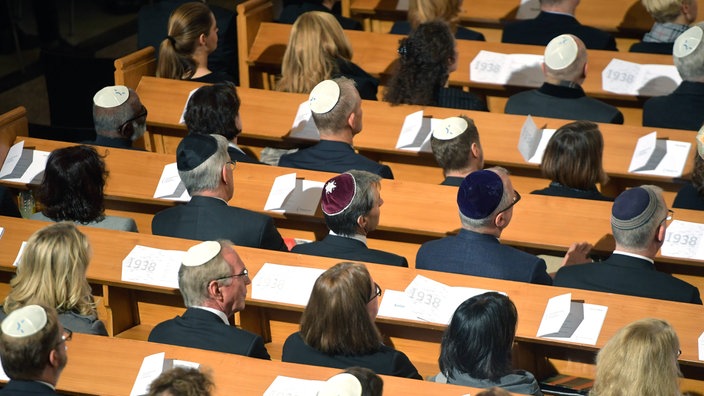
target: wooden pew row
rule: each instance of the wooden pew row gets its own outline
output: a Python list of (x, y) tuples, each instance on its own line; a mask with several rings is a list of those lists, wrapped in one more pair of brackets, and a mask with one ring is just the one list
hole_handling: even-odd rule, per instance
[[(390, 165), (397, 179), (441, 183), (443, 176), (431, 153), (418, 153), (396, 149), (396, 143), (406, 115), (424, 109), (424, 115), (442, 118), (464, 114), (473, 119), (478, 128), (487, 166), (498, 165), (506, 167), (515, 174), (540, 178), (539, 165), (526, 163), (517, 148), (521, 128), (527, 117), (521, 116), (408, 105), (392, 106), (386, 102), (364, 101), (362, 106), (364, 114), (364, 129), (355, 139), (355, 147), (362, 154)], [(244, 129), (238, 143), (261, 147), (266, 146), (290, 147), (305, 141), (289, 137), (289, 133), (299, 105), (307, 99), (307, 95), (246, 88), (239, 88), (238, 93), (242, 102), (240, 113)], [(185, 134), (185, 125), (178, 123), (189, 93), (201, 85), (197, 83), (144, 77), (137, 90), (142, 101), (149, 110), (147, 121), (153, 140), (149, 143), (160, 152), (175, 153), (177, 144)], [(604, 138), (604, 167), (611, 180), (606, 187), (607, 194), (615, 195), (625, 187), (647, 183), (660, 185), (667, 191), (678, 192), (683, 181), (675, 179), (634, 174), (627, 171), (638, 139), (654, 130), (653, 128), (625, 125), (599, 124)], [(658, 129), (658, 136), (681, 141), (693, 141), (695, 134), (690, 131), (666, 129)], [(541, 127), (558, 128), (570, 121), (538, 117), (534, 117), (536, 124)], [(693, 164), (693, 151), (683, 171), (684, 179), (689, 179)]]
[[(402, 290), (419, 274), (449, 285), (475, 287), (506, 292), (516, 304), (519, 314), (516, 355), (519, 367), (533, 371), (541, 378), (554, 373), (554, 368), (547, 364), (546, 357), (591, 364), (595, 353), (618, 329), (635, 320), (646, 317), (657, 317), (670, 321), (680, 338), (682, 354), (679, 359), (686, 377), (698, 380), (704, 379), (704, 364), (697, 359), (697, 338), (702, 331), (701, 306), (602, 293), (568, 289), (421, 270), (407, 269), (375, 264), (367, 264), (371, 274), (384, 290)], [(139, 314), (136, 310), (136, 300), (162, 297), (163, 303), (178, 306), (178, 290), (121, 281), (121, 261), (136, 244), (165, 249), (186, 250), (194, 241), (83, 227), (79, 227), (90, 239), (93, 250), (93, 256), (87, 275), (90, 283), (102, 285), (105, 291), (104, 304), (110, 309), (111, 317), (107, 324), (113, 335), (139, 324)], [(548, 298), (571, 291), (574, 298), (592, 304), (607, 305), (609, 310), (596, 345), (592, 346), (538, 338), (536, 335)], [(383, 332), (398, 349), (404, 351), (425, 376), (437, 371), (438, 348), (444, 326), (421, 322), (379, 317), (377, 322)], [(247, 308), (239, 314), (242, 327), (268, 337), (272, 334), (270, 323), (278, 321), (297, 323), (303, 307), (252, 299), (250, 290), (247, 299)], [(326, 269), (339, 260), (241, 247), (236, 248), (254, 278), (265, 262)], [(11, 263), (22, 241), (44, 224), (36, 221), (0, 217), (6, 233), (0, 241), (0, 272), (13, 273)], [(281, 339), (271, 340), (280, 345), (288, 334), (282, 334)]]

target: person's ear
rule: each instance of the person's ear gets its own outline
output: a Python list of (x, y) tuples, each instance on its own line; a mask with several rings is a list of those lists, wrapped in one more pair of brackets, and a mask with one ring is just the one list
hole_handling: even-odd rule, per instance
[[(62, 361), (56, 348), (54, 348), (50, 351), (49, 358), (49, 362), (52, 367), (57, 368), (61, 367), (61, 365)], [(56, 347), (61, 347), (61, 343), (60, 345)]]
[(199, 36), (198, 41), (200, 45), (206, 45), (207, 41), (207, 37), (205, 33), (201, 33)]
[(218, 300), (222, 299), (222, 293), (218, 281), (213, 280), (208, 283), (207, 287), (210, 298)]
[(495, 217), (494, 222), (496, 227), (500, 229), (501, 229), (505, 228), (508, 224), (508, 220), (505, 212), (501, 212)]
[(355, 111), (351, 112), (349, 116), (348, 115), (347, 123), (350, 128), (354, 130), (355, 126), (356, 116)]
[(121, 126), (120, 130), (118, 131), (121, 137), (131, 139), (134, 133), (134, 124), (133, 126), (134, 120), (133, 122), (129, 122)]
[(471, 148), (471, 153), (474, 157), (475, 158), (479, 158), (481, 155), (481, 147), (476, 143), (472, 143)]
[(658, 229), (657, 233), (656, 234), (656, 239), (658, 243), (663, 243), (665, 239), (666, 230), (666, 226), (663, 224), (661, 224)]
[(363, 215), (360, 215), (357, 219), (357, 225), (363, 230), (365, 235), (368, 233), (367, 228), (368, 221), (367, 216)]

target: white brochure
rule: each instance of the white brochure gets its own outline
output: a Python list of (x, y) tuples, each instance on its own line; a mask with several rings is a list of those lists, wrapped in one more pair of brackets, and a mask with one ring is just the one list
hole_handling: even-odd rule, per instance
[(18, 267), (19, 264), (22, 256), (27, 244), (27, 241), (23, 241), (21, 245), (17, 255), (13, 264), (14, 267)]
[(516, 19), (532, 19), (536, 17), (540, 12), (540, 0), (521, 0), (519, 8), (516, 15)]
[(544, 76), (542, 70), (543, 56), (530, 54), (505, 54), (481, 50), (470, 64), (469, 76), (471, 81), (494, 84), (530, 87), (540, 87), (544, 81)]
[(550, 139), (556, 131), (555, 129), (539, 129), (529, 114), (522, 127), (518, 144), (518, 149), (525, 161), (535, 164), (540, 164), (542, 161), (543, 154)]
[(150, 384), (165, 370), (177, 367), (190, 368), (198, 369), (200, 365), (198, 363), (179, 360), (165, 359), (165, 352), (162, 352), (147, 356), (144, 358), (136, 379), (129, 396), (139, 396), (148, 394)]
[(666, 256), (675, 257), (698, 260), (704, 260), (704, 224), (697, 223), (678, 220), (673, 220), (671, 224), (667, 227), (666, 232), (665, 240), (661, 248), (661, 255)]
[(319, 388), (321, 387), (324, 381), (314, 380), (308, 380), (278, 375), (266, 390), (263, 396), (317, 396)]
[(154, 194), (154, 198), (157, 198), (181, 202), (188, 202), (191, 198), (187, 191), (185, 186), (181, 180), (178, 171), (176, 162), (164, 166), (163, 171)]
[(252, 298), (260, 300), (272, 301), (302, 306), (306, 306), (314, 284), (318, 277), (325, 271), (324, 269), (290, 266), (277, 264), (265, 263), (260, 269), (252, 280)]
[(174, 288), (178, 289), (178, 273), (185, 251), (166, 250), (136, 245), (128, 255), (122, 262), (122, 271), (121, 280), (125, 281), (165, 287)]
[(320, 134), (314, 121), (312, 115), (309, 105), (309, 101), (305, 101), (299, 105), (296, 115), (291, 128), (290, 136), (303, 139), (318, 140), (320, 139)]
[(40, 184), (48, 157), (50, 153), (31, 149), (24, 149), (24, 140), (13, 145), (9, 150), (0, 172), (0, 179), (8, 181), (12, 181), (27, 184)]
[(634, 152), (628, 171), (634, 173), (662, 176), (671, 177), (681, 177), (686, 162), (689, 156), (689, 151), (692, 143), (659, 139), (655, 131), (640, 138), (637, 143)]
[(605, 306), (595, 305), (571, 300), (572, 294), (568, 293), (551, 298), (548, 302), (540, 325), (537, 334), (538, 337), (547, 338), (591, 345), (596, 345), (597, 340), (604, 322), (608, 308)]
[(682, 80), (674, 65), (645, 64), (643, 65), (614, 58), (602, 72), (602, 88), (606, 91), (622, 94), (644, 96), (660, 96), (668, 94), (675, 90)]
[(189, 102), (191, 97), (199, 88), (196, 88), (189, 92), (189, 94), (184, 105), (184, 106), (179, 122), (181, 124), (185, 124), (185, 116), (187, 108), (188, 102)]
[(409, 151), (418, 152), (432, 152), (430, 144), (430, 140), (433, 129), (441, 120), (430, 117), (424, 117), (424, 112), (421, 110), (410, 114), (406, 117), (396, 144), (396, 148)]
[(272, 211), (282, 213), (292, 213), (306, 215), (314, 215), (318, 206), (320, 199), (324, 182), (310, 180), (298, 179), (295, 172), (276, 177), (265, 205), (264, 210)]
[(703, 333), (699, 336), (698, 341), (698, 359), (700, 360), (704, 360), (704, 333)]

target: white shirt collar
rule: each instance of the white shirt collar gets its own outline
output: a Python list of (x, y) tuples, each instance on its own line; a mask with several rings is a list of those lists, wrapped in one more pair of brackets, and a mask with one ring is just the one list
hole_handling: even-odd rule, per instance
[(628, 252), (626, 252), (618, 250), (614, 250), (612, 254), (618, 254), (632, 257), (640, 259), (649, 261), (652, 264), (654, 264), (654, 260), (650, 258), (640, 255)]
[(200, 309), (216, 314), (226, 325), (230, 325), (229, 321), (227, 317), (223, 312), (210, 307), (198, 306), (193, 306), (189, 308), (193, 308)]
[(235, 149), (244, 154), (245, 154), (244, 151), (235, 144), (231, 142), (228, 142), (228, 147), (234, 148)]
[(355, 234), (350, 236), (344, 235), (339, 235), (330, 230), (329, 233), (330, 235), (348, 238), (357, 240), (361, 242), (366, 246), (367, 244), (367, 237), (364, 235), (359, 234)]
[(55, 391), (56, 390), (55, 386), (47, 382), (38, 380), (34, 380), (34, 381), (45, 385), (49, 387), (53, 390)]

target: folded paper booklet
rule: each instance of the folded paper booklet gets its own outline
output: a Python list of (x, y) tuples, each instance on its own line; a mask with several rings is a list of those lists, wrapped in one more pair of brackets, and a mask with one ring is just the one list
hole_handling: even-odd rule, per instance
[(278, 375), (266, 390), (263, 396), (317, 396), (319, 389), (325, 381), (313, 380), (308, 380)]
[(27, 241), (23, 241), (21, 245), (17, 255), (14, 262), (13, 261), (13, 266), (16, 267), (19, 265), (20, 261), (27, 244)]
[(6, 158), (0, 171), (0, 179), (10, 181), (27, 184), (40, 184), (43, 177), (43, 173), (50, 153), (31, 149), (24, 149), (24, 140), (13, 145), (9, 150)]
[(320, 140), (320, 134), (313, 119), (308, 100), (300, 104), (293, 122), (290, 133), (291, 137), (314, 140)]
[(665, 240), (661, 248), (661, 254), (665, 256), (683, 258), (704, 261), (704, 224), (697, 223), (678, 220), (673, 220), (666, 230)]
[(634, 173), (671, 177), (679, 177), (681, 176), (691, 148), (691, 143), (667, 140), (657, 138), (657, 132), (655, 131), (640, 138), (637, 143), (634, 152), (628, 171)]
[(149, 385), (164, 371), (178, 367), (198, 369), (200, 365), (198, 363), (173, 359), (165, 359), (165, 352), (149, 355), (144, 358), (136, 379), (129, 396), (138, 396), (147, 395), (149, 392)]
[(158, 249), (139, 245), (136, 245), (128, 255), (122, 262), (122, 267), (121, 280), (125, 281), (172, 288), (178, 289), (178, 273), (184, 253), (183, 251)]
[(550, 139), (556, 131), (555, 129), (539, 129), (530, 115), (529, 114), (523, 125), (521, 131), (518, 144), (518, 149), (525, 161), (535, 164), (540, 164), (547, 145)]
[(469, 75), (471, 81), (476, 82), (503, 85), (507, 85), (527, 87), (538, 87), (542, 85), (544, 81), (544, 75), (542, 71), (543, 56), (530, 54), (505, 54), (481, 50), (470, 64)]
[(166, 164), (164, 168), (154, 194), (154, 198), (164, 199), (173, 201), (186, 202), (190, 201), (191, 198), (187, 191), (185, 186), (181, 180), (178, 171), (176, 163)]
[(540, 0), (521, 0), (519, 8), (516, 14), (516, 19), (532, 19), (536, 17), (540, 12)]
[(597, 340), (605, 319), (608, 307), (580, 302), (571, 300), (571, 292), (551, 298), (548, 302), (541, 322), (537, 334), (538, 337), (547, 338), (591, 345), (596, 345)]
[(441, 120), (432, 118), (432, 116), (425, 116), (422, 110), (410, 114), (406, 117), (396, 144), (396, 149), (418, 152), (432, 152), (430, 145), (430, 140), (433, 129)]
[(602, 72), (602, 88), (606, 91), (622, 94), (644, 96), (661, 96), (669, 94), (675, 90), (682, 80), (675, 66), (671, 65), (647, 64), (643, 65), (614, 58)]
[(266, 203), (265, 202), (264, 210), (272, 211), (282, 213), (292, 213), (306, 215), (314, 215), (319, 205), (324, 182), (310, 180), (298, 179), (296, 173), (292, 173), (276, 177)]
[(702, 361), (704, 361), (704, 333), (703, 333), (699, 336), (698, 341), (698, 359)]
[(260, 300), (271, 301), (296, 305), (303, 306), (307, 305), (314, 284), (317, 279), (324, 271), (324, 269), (302, 267), (265, 263), (260, 269), (252, 280), (252, 298)]
[(189, 102), (191, 97), (199, 88), (197, 88), (190, 91), (185, 103), (184, 102), (184, 106), (179, 122), (181, 124), (185, 124), (185, 116), (187, 108), (188, 102)]

